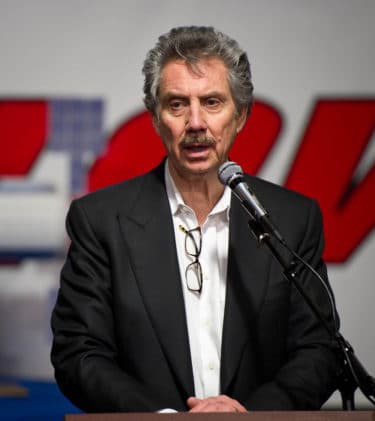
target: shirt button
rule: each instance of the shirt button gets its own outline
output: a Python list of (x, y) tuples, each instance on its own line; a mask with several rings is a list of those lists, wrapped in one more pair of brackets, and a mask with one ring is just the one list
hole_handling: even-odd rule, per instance
[(210, 371), (214, 370), (215, 366), (214, 368), (214, 363), (212, 362), (210, 362), (208, 366), (209, 370), (212, 370)]

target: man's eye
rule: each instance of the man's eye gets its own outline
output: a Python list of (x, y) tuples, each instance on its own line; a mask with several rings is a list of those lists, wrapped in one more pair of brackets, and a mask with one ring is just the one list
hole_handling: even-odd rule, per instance
[(205, 102), (207, 106), (211, 108), (215, 108), (219, 106), (220, 104), (220, 100), (217, 98), (207, 98)]
[(169, 103), (170, 108), (173, 110), (178, 110), (182, 108), (183, 106), (183, 102), (179, 100), (174, 100)]

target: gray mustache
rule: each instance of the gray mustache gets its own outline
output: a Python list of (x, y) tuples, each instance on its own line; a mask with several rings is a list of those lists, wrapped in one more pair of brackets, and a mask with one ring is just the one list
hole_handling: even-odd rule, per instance
[(181, 146), (184, 147), (192, 145), (212, 146), (214, 146), (216, 142), (215, 141), (214, 139), (206, 136), (187, 136), (181, 141)]

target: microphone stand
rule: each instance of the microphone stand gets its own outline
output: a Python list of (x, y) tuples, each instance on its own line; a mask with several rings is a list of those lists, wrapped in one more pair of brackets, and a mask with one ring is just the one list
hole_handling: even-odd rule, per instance
[[(295, 286), (311, 310), (329, 334), (336, 342), (338, 346), (338, 355), (340, 362), (339, 384), (338, 388), (341, 394), (343, 410), (355, 410), (354, 393), (358, 387), (370, 402), (375, 405), (375, 379), (368, 374), (366, 370), (355, 355), (353, 349), (347, 340), (340, 333), (336, 325), (334, 329), (323, 316), (321, 312), (298, 280), (297, 274), (295, 270), (296, 266), (295, 259), (290, 264), (282, 256), (272, 242), (272, 236), (269, 232), (269, 225), (263, 223), (262, 219), (255, 219), (245, 205), (244, 207), (251, 216), (248, 224), (251, 231), (259, 245), (266, 244), (273, 255), (280, 264), (283, 269), (283, 275), (289, 282)], [(276, 239), (284, 247), (315, 275), (317, 275), (307, 263), (288, 247), (280, 235), (276, 233)], [(336, 312), (333, 306), (332, 311)]]

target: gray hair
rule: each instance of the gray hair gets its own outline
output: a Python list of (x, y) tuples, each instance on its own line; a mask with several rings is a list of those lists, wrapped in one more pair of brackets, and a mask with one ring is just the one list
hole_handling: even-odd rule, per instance
[(173, 28), (167, 34), (161, 35), (155, 47), (149, 51), (144, 62), (142, 71), (145, 77), (144, 86), (144, 104), (153, 116), (157, 116), (158, 112), (159, 98), (158, 99), (161, 73), (164, 66), (171, 60), (180, 59), (184, 60), (195, 72), (199, 73), (197, 66), (198, 61), (207, 58), (218, 58), (222, 60), (228, 69), (228, 81), (238, 113), (245, 107), (249, 114), (253, 100), (253, 87), (250, 66), (246, 52), (241, 49), (236, 41), (212, 27), (205, 27), (189, 26)]

